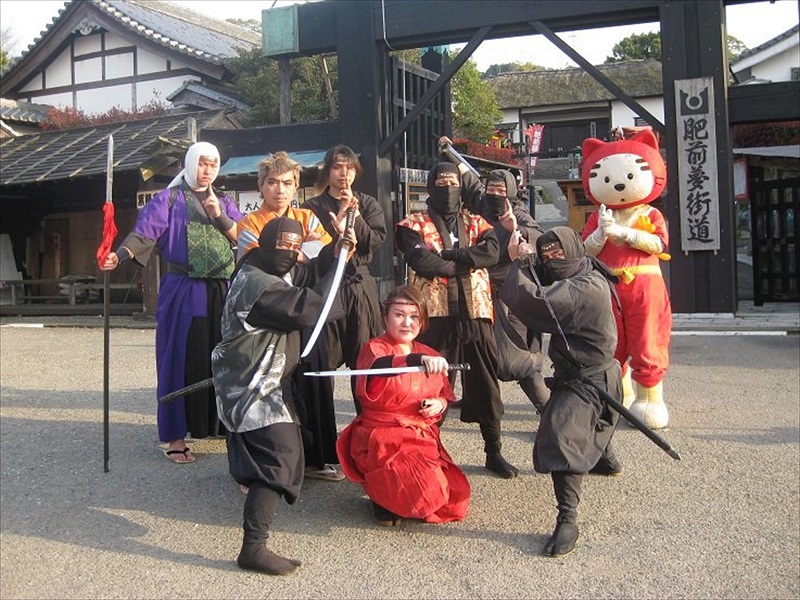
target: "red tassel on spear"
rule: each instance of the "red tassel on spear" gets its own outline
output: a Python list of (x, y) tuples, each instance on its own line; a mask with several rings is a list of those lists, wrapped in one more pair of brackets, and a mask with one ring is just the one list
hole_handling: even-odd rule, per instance
[(103, 266), (110, 251), (114, 240), (118, 232), (115, 222), (115, 208), (113, 202), (109, 199), (104, 203), (103, 210), (104, 215), (102, 239), (101, 243), (96, 252), (96, 258), (99, 265)]

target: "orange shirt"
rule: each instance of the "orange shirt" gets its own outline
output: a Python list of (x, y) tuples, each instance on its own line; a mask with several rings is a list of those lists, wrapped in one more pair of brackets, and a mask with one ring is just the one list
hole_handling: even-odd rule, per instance
[[(263, 206), (245, 216), (237, 223), (238, 229), (238, 247), (237, 260), (241, 259), (248, 251), (257, 246), (260, 234), (266, 224), (278, 216), (275, 212), (266, 210)], [(308, 209), (288, 207), (284, 216), (297, 221), (302, 225), (304, 238), (313, 232), (321, 235), (319, 241), (324, 245), (331, 243), (332, 239), (314, 213)]]

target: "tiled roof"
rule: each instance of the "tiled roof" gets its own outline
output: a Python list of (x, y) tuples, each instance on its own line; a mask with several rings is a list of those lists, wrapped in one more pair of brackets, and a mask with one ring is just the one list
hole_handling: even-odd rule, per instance
[(188, 80), (179, 88), (166, 97), (167, 100), (172, 102), (176, 98), (184, 91), (190, 91), (213, 100), (221, 104), (243, 110), (250, 108), (249, 105), (238, 98), (214, 88), (212, 85), (206, 85), (194, 80)]
[[(66, 3), (49, 25), (25, 52), (23, 56), (33, 49), (61, 17), (75, 3), (90, 3), (103, 11), (126, 27), (164, 46), (183, 53), (215, 63), (220, 63), (223, 59), (235, 57), (239, 48), (248, 50), (261, 46), (261, 38), (260, 34), (227, 22), (202, 15), (162, 0), (74, 0)], [(224, 2), (218, 2), (220, 13), (224, 15)]]
[(734, 62), (738, 62), (744, 59), (757, 54), (791, 37), (800, 30), (800, 25), (795, 25), (795, 26), (762, 44), (744, 52), (735, 57)]
[[(546, 70), (502, 73), (486, 80), (494, 89), (501, 109), (535, 106), (574, 104), (613, 100), (615, 96), (581, 68), (559, 70)], [(653, 59), (625, 61), (606, 65), (598, 65), (597, 69), (632, 97), (637, 98), (663, 95), (661, 63)]]
[(44, 122), (46, 118), (47, 105), (33, 104), (4, 98), (0, 100), (0, 119), (10, 122), (37, 124)]
[(188, 139), (187, 122), (189, 115), (196, 120), (197, 130), (214, 125), (225, 116), (225, 111), (205, 111), (197, 113), (169, 115), (150, 119), (59, 131), (50, 131), (6, 139), (0, 142), (0, 186), (16, 185), (46, 181), (64, 180), (105, 173), (106, 165), (107, 139), (110, 134), (114, 136), (114, 170), (119, 171), (136, 170), (151, 157), (152, 151), (162, 138)]

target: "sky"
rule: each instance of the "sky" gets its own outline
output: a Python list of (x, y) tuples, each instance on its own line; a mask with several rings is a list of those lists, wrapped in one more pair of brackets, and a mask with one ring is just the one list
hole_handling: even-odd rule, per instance
[[(798, 0), (778, 0), (774, 3), (763, 1), (726, 7), (728, 33), (742, 41), (748, 48), (752, 48), (782, 33), (798, 23)], [(526, 37), (484, 41), (472, 56), (479, 70), (484, 71), (492, 64), (515, 62), (530, 62), (547, 68), (564, 68), (576, 66), (567, 57), (540, 35)], [(17, 55), (27, 48), (65, 5), (64, 1), (41, 0), (0, 0), (0, 28), (5, 31), (10, 29), (14, 43), (12, 54)], [(632, 34), (658, 31), (658, 23), (563, 33), (559, 36), (593, 64), (601, 64), (612, 52), (613, 44)], [(260, 20), (262, 9), (292, 3), (292, 0), (171, 0), (192, 10), (220, 19), (235, 18)]]

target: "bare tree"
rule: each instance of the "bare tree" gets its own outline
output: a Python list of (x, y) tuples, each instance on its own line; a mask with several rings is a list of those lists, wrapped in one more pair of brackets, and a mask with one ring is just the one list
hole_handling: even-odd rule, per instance
[(3, 26), (0, 30), (0, 74), (5, 72), (10, 64), (13, 52), (17, 42), (16, 37), (13, 33), (11, 26)]

